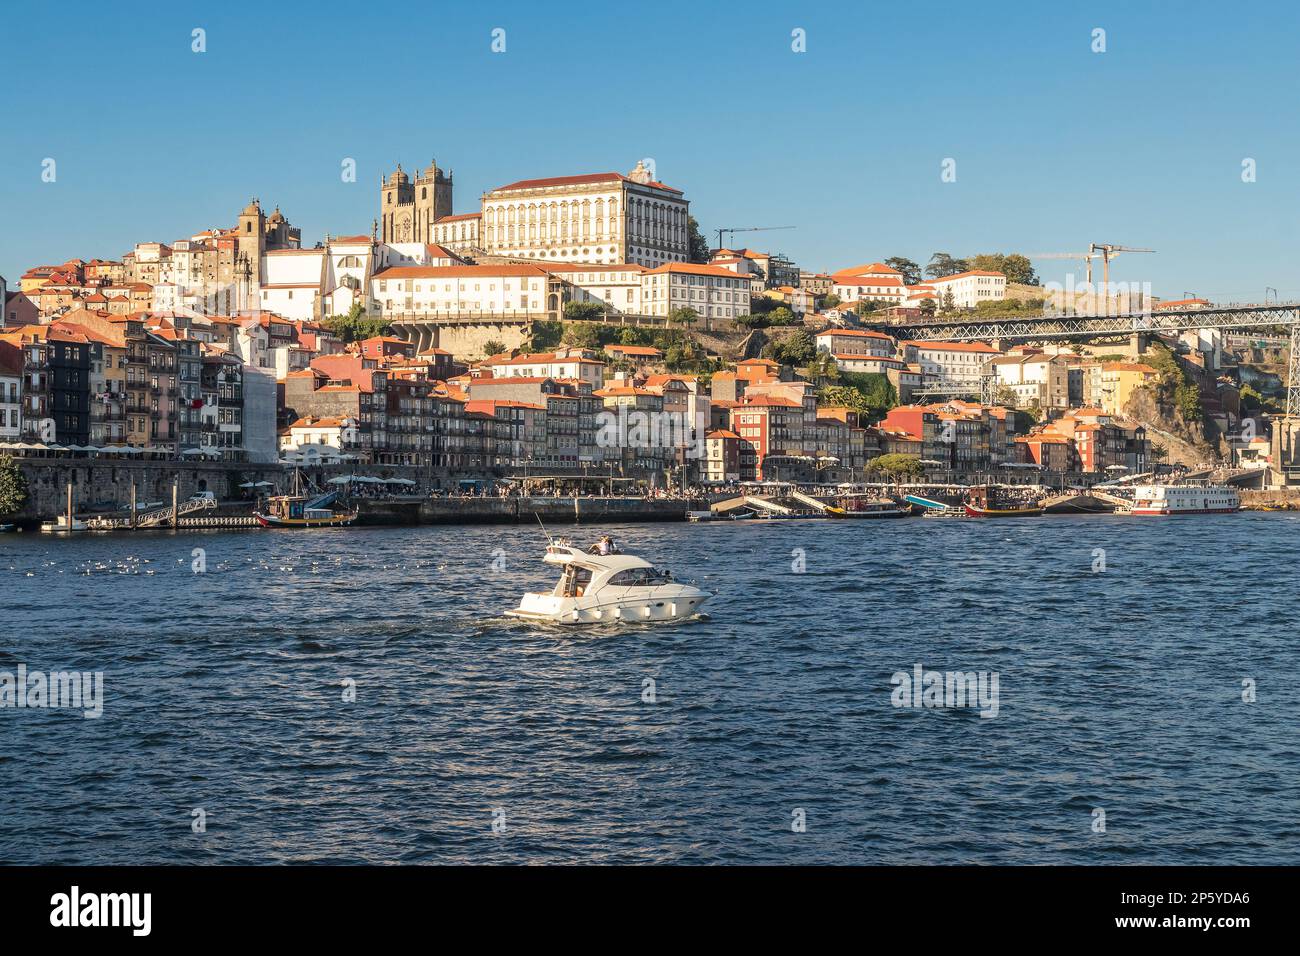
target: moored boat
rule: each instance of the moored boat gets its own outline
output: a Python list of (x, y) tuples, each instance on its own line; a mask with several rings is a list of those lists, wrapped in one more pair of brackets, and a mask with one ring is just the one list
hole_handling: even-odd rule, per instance
[(911, 505), (906, 503), (901, 504), (893, 499), (852, 495), (847, 495), (840, 498), (838, 507), (826, 509), (836, 517), (858, 519), (884, 519), (910, 516), (912, 512)]
[(313, 494), (302, 493), (304, 481), (300, 472), (294, 471), (294, 494), (267, 497), (265, 510), (254, 511), (254, 517), (263, 528), (313, 528), (347, 526), (357, 519), (357, 511), (335, 511), (330, 507), (340, 495), (338, 490)]
[(973, 487), (963, 506), (967, 517), (995, 518), (1030, 517), (1042, 516), (1043, 511), (1042, 504), (1035, 500), (1009, 498), (1001, 495), (988, 485)]
[(996, 508), (984, 507), (967, 503), (964, 507), (966, 517), (1027, 517), (1040, 516), (1043, 512), (1043, 508), (1036, 506), (1021, 506), (1002, 508)]
[(1237, 513), (1240, 509), (1240, 493), (1235, 489), (1224, 486), (1190, 485), (1143, 485), (1134, 487), (1134, 501), (1132, 507), (1125, 513), (1137, 516), (1157, 516), (1222, 514)]
[(40, 531), (44, 533), (54, 533), (58, 534), (79, 533), (87, 531), (87, 524), (83, 521), (74, 517), (70, 519), (68, 515), (59, 515), (56, 520), (44, 522), (40, 525)]

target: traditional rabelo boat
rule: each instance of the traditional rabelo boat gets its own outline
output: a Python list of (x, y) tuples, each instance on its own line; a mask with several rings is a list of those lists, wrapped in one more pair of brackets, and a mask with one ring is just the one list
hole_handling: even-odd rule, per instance
[(267, 497), (265, 510), (255, 511), (254, 516), (263, 527), (308, 528), (332, 527), (350, 525), (357, 517), (357, 511), (335, 511), (330, 507), (340, 495), (340, 491), (321, 492), (317, 488), (313, 494), (308, 487), (310, 483), (294, 470), (294, 494)]
[(964, 504), (966, 515), (972, 517), (1000, 518), (1007, 517), (1033, 517), (1042, 515), (1043, 509), (1039, 501), (1019, 500), (999, 497), (989, 485), (973, 487)]

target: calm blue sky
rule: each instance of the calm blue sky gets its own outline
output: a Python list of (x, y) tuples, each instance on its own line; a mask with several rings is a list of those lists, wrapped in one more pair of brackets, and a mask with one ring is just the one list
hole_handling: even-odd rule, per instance
[[(797, 230), (737, 236), (735, 241), (791, 254), (804, 268), (833, 269), (898, 254), (924, 262), (933, 251), (1078, 251), (1094, 240), (1155, 248), (1159, 254), (1119, 258), (1111, 278), (1151, 282), (1157, 295), (1261, 300), (1267, 285), (1300, 299), (1297, 240), (1300, 127), (1297, 123), (1297, 4), (1280, 2), (900, 3), (604, 3), (231, 3), (109, 4), (9, 5), (0, 16), (0, 272), (12, 282), (30, 265), (74, 257), (118, 257), (137, 241), (170, 241), (209, 226), (228, 226), (251, 194), (282, 209), (311, 245), (325, 234), (366, 232), (377, 208), (377, 179), (399, 159), (408, 170), (433, 156), (456, 173), (456, 212), (476, 211), (480, 192), (517, 179), (631, 168), (639, 157), (653, 157), (660, 179), (685, 190), (702, 227), (794, 224)], [(1074, 263), (1038, 262), (1043, 277), (1061, 279)], [(190, 52), (193, 28), (207, 29), (207, 53)], [(807, 53), (791, 53), (791, 30), (806, 29)], [(359, 181), (342, 183), (340, 162), (354, 157)], [(489, 50), (494, 27), (506, 29), (506, 53)], [(940, 182), (940, 163), (955, 158), (957, 182)], [(46, 156), (57, 161), (57, 183), (39, 178)], [(1106, 29), (1107, 53), (1090, 51), (1096, 27)], [(1257, 182), (1240, 181), (1245, 157), (1257, 162)]]

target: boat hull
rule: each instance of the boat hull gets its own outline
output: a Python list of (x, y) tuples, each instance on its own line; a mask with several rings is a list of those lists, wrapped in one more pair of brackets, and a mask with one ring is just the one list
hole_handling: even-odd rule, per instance
[(966, 516), (971, 517), (998, 518), (1033, 517), (1041, 516), (1044, 510), (1040, 507), (1016, 508), (985, 508), (968, 503), (964, 505)]
[(505, 612), (508, 617), (568, 626), (587, 624), (648, 623), (688, 619), (698, 613), (700, 608), (712, 595), (698, 589), (679, 585), (680, 590), (674, 593), (632, 597), (604, 602), (570, 598), (558, 598), (549, 594), (525, 594), (520, 607)]
[(1234, 508), (1204, 509), (1143, 509), (1131, 509), (1123, 513), (1133, 516), (1152, 517), (1191, 516), (1200, 515), (1233, 514), (1240, 512), (1240, 507)]
[(912, 514), (911, 506), (873, 511), (855, 511), (848, 509), (841, 509), (834, 517), (849, 519), (890, 519), (908, 517)]
[(321, 519), (287, 518), (259, 513), (255, 513), (255, 517), (261, 526), (267, 528), (314, 528), (346, 526), (355, 521), (357, 516), (355, 513), (349, 514), (334, 515), (329, 518)]

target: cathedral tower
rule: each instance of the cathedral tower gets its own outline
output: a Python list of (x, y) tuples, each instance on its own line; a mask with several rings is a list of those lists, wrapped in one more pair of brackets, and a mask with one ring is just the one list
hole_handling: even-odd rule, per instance
[(381, 180), (381, 224), (380, 239), (385, 242), (412, 242), (429, 243), (433, 241), (433, 224), (440, 218), (452, 214), (453, 186), (452, 176), (432, 162), (412, 183), (399, 164), (395, 172)]

